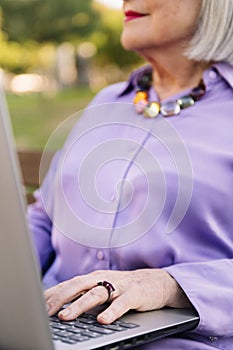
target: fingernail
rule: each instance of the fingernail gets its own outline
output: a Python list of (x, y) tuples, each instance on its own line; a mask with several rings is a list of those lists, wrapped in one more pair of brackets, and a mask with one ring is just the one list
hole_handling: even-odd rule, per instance
[(99, 317), (99, 319), (101, 322), (108, 323), (111, 321), (111, 315), (104, 313), (105, 314), (101, 314)]
[(70, 315), (71, 311), (69, 308), (66, 308), (66, 309), (60, 312), (59, 315), (60, 316), (61, 316), (64, 317), (62, 316), (66, 317)]

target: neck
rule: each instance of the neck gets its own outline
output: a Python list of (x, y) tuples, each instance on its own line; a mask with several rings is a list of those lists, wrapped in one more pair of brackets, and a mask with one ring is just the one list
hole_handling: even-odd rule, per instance
[(156, 54), (148, 53), (149, 52), (141, 54), (151, 65), (153, 70), (153, 85), (155, 89), (158, 94), (161, 101), (187, 89), (192, 88), (198, 85), (202, 77), (204, 71), (211, 65), (210, 63), (196, 62), (190, 60), (182, 55), (178, 52), (177, 54), (171, 53), (166, 52), (166, 55), (156, 52)]

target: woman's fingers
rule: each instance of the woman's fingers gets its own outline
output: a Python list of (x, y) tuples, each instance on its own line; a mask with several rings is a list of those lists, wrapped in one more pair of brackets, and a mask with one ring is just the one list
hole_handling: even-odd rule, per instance
[(61, 319), (66, 321), (75, 319), (78, 316), (96, 306), (103, 304), (108, 298), (108, 293), (106, 289), (106, 288), (98, 285), (88, 291), (84, 294), (83, 294), (81, 298), (71, 303), (68, 307), (61, 311), (58, 315)]
[[(84, 300), (82, 296), (82, 302), (85, 301), (85, 312), (93, 306), (93, 304), (98, 305), (107, 301), (111, 293), (106, 286), (100, 285), (97, 290), (101, 291), (101, 298), (96, 298), (96, 292), (95, 288), (97, 287), (99, 282), (106, 283), (105, 278), (109, 276), (110, 281), (115, 280), (114, 276), (122, 273), (123, 272), (109, 271), (105, 271), (99, 270), (86, 275), (76, 277), (69, 280), (61, 283), (49, 289), (44, 292), (44, 296), (46, 303), (47, 309), (50, 316), (54, 314), (60, 310), (64, 305), (71, 302), (84, 294), (88, 293)], [(86, 308), (86, 304), (89, 300), (90, 305), (89, 308)], [(108, 283), (108, 285), (112, 286), (111, 282)], [(80, 305), (78, 302), (76, 306)]]
[(89, 282), (87, 278), (83, 279), (82, 277), (77, 277), (70, 280), (61, 283), (49, 289), (44, 292), (44, 295), (49, 316), (53, 315), (54, 314), (60, 310), (63, 306), (64, 305), (72, 301), (80, 296), (87, 290), (93, 287), (93, 283)]
[[(78, 300), (74, 302), (67, 307), (58, 314), (59, 318), (65, 321), (69, 321), (75, 319), (83, 313), (88, 311), (96, 306), (100, 305), (104, 303), (106, 299), (106, 294), (104, 298), (104, 293), (102, 293), (101, 288), (98, 286), (89, 291)], [(130, 309), (129, 299), (126, 295), (122, 295), (113, 301), (108, 308), (107, 308), (97, 316), (97, 322), (104, 324), (109, 324), (113, 322), (119, 318), (124, 314)]]
[(97, 321), (102, 324), (109, 324), (113, 322), (119, 318), (124, 314), (131, 309), (131, 307), (129, 301), (130, 300), (127, 294), (125, 293), (117, 298), (113, 300), (113, 301), (108, 308), (107, 308), (97, 316)]
[[(64, 318), (68, 317), (69, 319), (76, 318), (72, 315), (76, 315), (86, 311), (95, 306), (102, 304), (108, 300), (110, 295), (112, 294), (110, 286), (114, 289), (113, 285), (109, 282), (103, 281), (103, 274), (106, 275), (111, 274), (112, 278), (112, 272), (98, 271), (99, 272), (94, 272), (87, 275), (79, 276), (67, 281), (61, 283), (45, 291), (44, 294), (45, 299), (49, 316), (53, 315), (61, 309), (65, 304), (69, 303), (82, 296), (82, 298), (76, 302), (70, 305), (67, 310), (67, 316), (65, 316), (65, 313), (61, 313), (58, 315)], [(74, 307), (76, 307), (78, 311), (74, 312)], [(104, 283), (98, 286), (99, 282)], [(70, 311), (69, 317), (68, 315), (68, 311)], [(116, 293), (114, 290), (114, 297)], [(106, 284), (106, 286), (102, 285)]]

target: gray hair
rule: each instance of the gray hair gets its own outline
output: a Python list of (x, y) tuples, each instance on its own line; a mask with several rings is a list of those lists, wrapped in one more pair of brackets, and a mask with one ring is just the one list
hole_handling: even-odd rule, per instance
[(213, 61), (225, 61), (232, 65), (233, 65), (233, 0), (202, 0), (202, 5), (196, 31), (192, 39), (188, 48), (185, 53), (187, 57), (196, 61), (204, 61), (208, 62)]

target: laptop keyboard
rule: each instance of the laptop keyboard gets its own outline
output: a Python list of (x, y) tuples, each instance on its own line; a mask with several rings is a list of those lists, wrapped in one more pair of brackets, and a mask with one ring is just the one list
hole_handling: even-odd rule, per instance
[(60, 320), (57, 316), (50, 317), (50, 327), (52, 335), (53, 340), (59, 340), (62, 342), (70, 344), (74, 344), (103, 336), (104, 335), (109, 335), (117, 332), (121, 332), (126, 331), (133, 328), (139, 327), (139, 324), (129, 323), (124, 321), (118, 320), (109, 325), (103, 325), (97, 322), (96, 317), (92, 315), (88, 314), (83, 314), (76, 319), (72, 321), (65, 322)]

